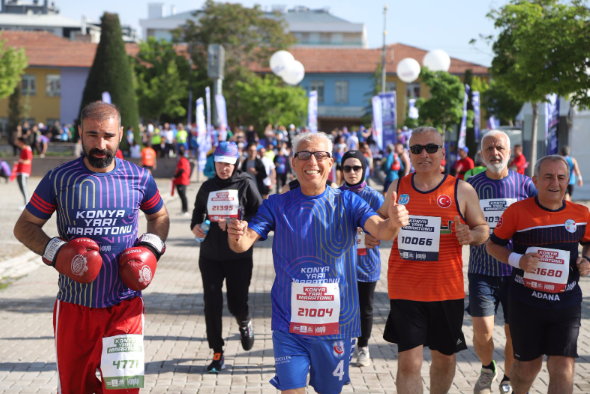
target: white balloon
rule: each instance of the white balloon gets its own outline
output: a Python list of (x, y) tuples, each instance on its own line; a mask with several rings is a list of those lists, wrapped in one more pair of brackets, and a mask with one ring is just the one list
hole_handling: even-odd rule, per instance
[(295, 60), (290, 66), (287, 70), (282, 76), (283, 80), (290, 85), (296, 85), (300, 83), (303, 79), (305, 74), (305, 70), (303, 65), (300, 61)]
[(450, 68), (451, 60), (448, 54), (442, 50), (439, 49), (428, 52), (424, 57), (422, 65), (426, 67), (431, 71), (443, 71), (447, 72)]
[(285, 50), (281, 50), (276, 52), (271, 56), (270, 61), (270, 68), (276, 75), (281, 76), (286, 73), (289, 68), (295, 60), (292, 54)]
[(400, 61), (397, 66), (396, 72), (399, 79), (407, 83), (411, 83), (417, 79), (420, 73), (421, 68), (419, 63), (415, 59), (411, 58), (405, 58)]

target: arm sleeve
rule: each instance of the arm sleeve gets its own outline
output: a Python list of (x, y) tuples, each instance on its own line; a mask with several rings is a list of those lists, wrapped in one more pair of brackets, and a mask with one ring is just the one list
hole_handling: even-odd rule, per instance
[(201, 224), (203, 221), (203, 215), (206, 214), (207, 202), (208, 192), (208, 188), (205, 182), (199, 190), (196, 197), (192, 217), (190, 226), (191, 232), (195, 225)]
[(29, 212), (38, 218), (46, 220), (50, 218), (58, 206), (57, 198), (53, 184), (52, 172), (50, 172), (40, 182), (26, 207)]
[(506, 246), (510, 241), (512, 237), (516, 231), (516, 224), (518, 220), (518, 212), (514, 205), (521, 205), (519, 204), (513, 204), (505, 210), (502, 216), (496, 226), (494, 230), (493, 234), (490, 235), (490, 239), (495, 243), (499, 245)]
[(146, 171), (148, 178), (145, 187), (143, 198), (140, 205), (140, 208), (145, 214), (150, 215), (158, 212), (163, 208), (164, 204), (154, 179), (150, 174)]
[(349, 200), (346, 209), (347, 214), (352, 214), (352, 222), (355, 223), (355, 227), (361, 227), (365, 230), (364, 226), (367, 219), (372, 216), (377, 215), (377, 213), (373, 210), (369, 204), (356, 194), (352, 192), (343, 192), (349, 195), (345, 198), (349, 198)]
[(275, 229), (276, 220), (273, 214), (274, 210), (274, 204), (276, 199), (272, 196), (268, 199), (263, 201), (262, 205), (259, 208), (257, 213), (251, 220), (247, 226), (260, 235), (262, 239), (266, 240), (269, 232)]

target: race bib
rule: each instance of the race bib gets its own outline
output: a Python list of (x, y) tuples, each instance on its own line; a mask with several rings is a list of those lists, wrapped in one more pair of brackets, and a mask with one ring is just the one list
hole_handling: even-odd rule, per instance
[(239, 208), (239, 203), (238, 190), (223, 190), (219, 191), (213, 191), (209, 193), (207, 205), (207, 209), (210, 222), (218, 222), (220, 218), (239, 218), (238, 212)]
[(556, 293), (563, 292), (567, 285), (569, 270), (570, 252), (562, 250), (538, 247), (528, 247), (525, 253), (538, 253), (541, 257), (539, 261), (537, 269), (535, 273), (531, 273), (525, 272), (524, 277), (524, 282), (525, 286), (535, 290), (551, 293)]
[(441, 217), (419, 216), (409, 215), (409, 224), (401, 229), (397, 237), (399, 253), (401, 258), (405, 260), (434, 261), (438, 261), (439, 257), (441, 219)]
[(481, 209), (488, 224), (490, 229), (490, 234), (492, 233), (500, 219), (503, 213), (509, 206), (518, 200), (514, 198), (496, 198), (494, 199), (487, 199), (479, 200)]
[(367, 251), (365, 243), (365, 233), (361, 228), (357, 229), (357, 255), (361, 256), (367, 254)]
[(126, 334), (103, 338), (103, 344), (101, 362), (102, 377), (106, 388), (112, 390), (117, 389), (144, 388), (144, 356), (143, 335), (131, 334)]
[(334, 335), (339, 333), (340, 293), (338, 283), (309, 284), (292, 282), (291, 297), (291, 319), (289, 332), (298, 334), (318, 336), (327, 335)]

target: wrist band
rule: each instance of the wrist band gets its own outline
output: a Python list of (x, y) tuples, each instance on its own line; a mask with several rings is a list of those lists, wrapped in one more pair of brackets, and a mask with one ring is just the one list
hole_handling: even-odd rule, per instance
[(523, 255), (522, 254), (514, 253), (515, 252), (511, 253), (508, 260), (508, 264), (513, 267), (516, 268), (520, 268), (519, 264), (520, 260)]

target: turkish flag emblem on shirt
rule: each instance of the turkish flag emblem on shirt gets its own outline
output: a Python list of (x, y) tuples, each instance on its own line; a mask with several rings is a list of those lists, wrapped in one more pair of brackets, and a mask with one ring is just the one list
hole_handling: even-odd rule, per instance
[(438, 206), (442, 208), (447, 208), (451, 206), (452, 202), (451, 198), (447, 195), (440, 195), (439, 197), (438, 195), (437, 202)]

